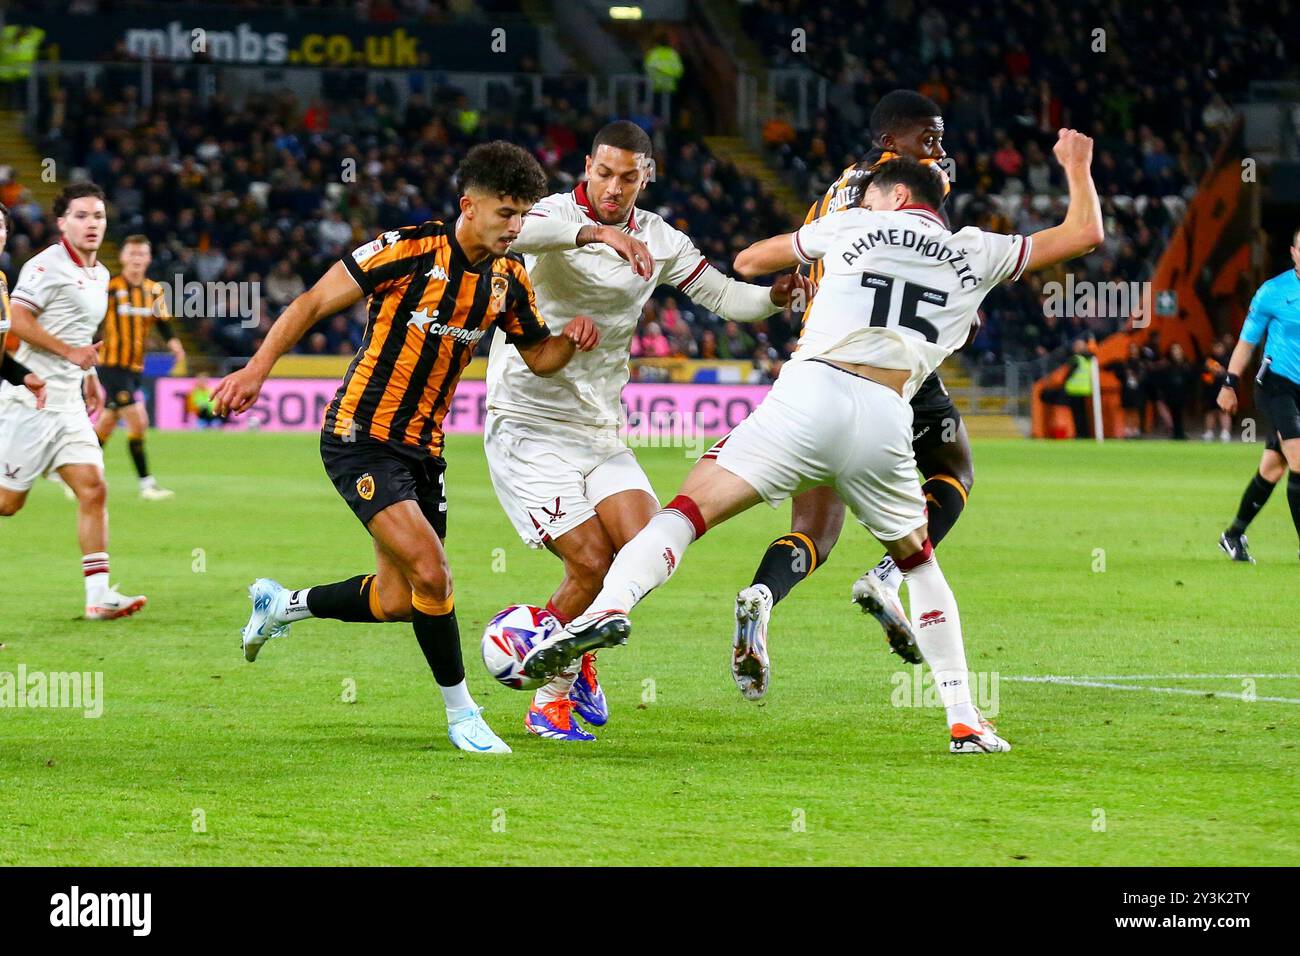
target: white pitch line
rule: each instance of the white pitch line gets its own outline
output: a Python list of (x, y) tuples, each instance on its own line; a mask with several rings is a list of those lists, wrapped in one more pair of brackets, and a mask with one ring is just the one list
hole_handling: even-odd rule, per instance
[(1120, 680), (1171, 680), (1194, 679), (1300, 679), (1300, 673), (1266, 674), (1262, 673), (1213, 674), (1195, 673), (1163, 674), (1077, 675), (1054, 675), (1007, 677), (1001, 679), (1024, 682), (1045, 682), (1071, 680), (1113, 681)]
[[(1261, 696), (1246, 697), (1245, 693), (1235, 693), (1179, 688), (1160, 687), (1145, 685), (1131, 685), (1112, 683), (1101, 680), (1047, 675), (1032, 677), (1005, 677), (1000, 679), (1014, 682), (1035, 683), (1047, 683), (1061, 685), (1125, 691), (1137, 691), (1229, 699), (1247, 702), (1270, 702), (1300, 705), (1300, 699), (1283, 697)], [(1213, 678), (1233, 675), (1185, 675), (1190, 677)], [(1236, 675), (1244, 677), (1255, 677), (1264, 675)], [(1179, 676), (1183, 675), (1166, 675), (1166, 678)]]

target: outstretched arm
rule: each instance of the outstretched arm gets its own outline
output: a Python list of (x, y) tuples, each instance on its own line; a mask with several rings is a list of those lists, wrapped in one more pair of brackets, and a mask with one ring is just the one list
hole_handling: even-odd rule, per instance
[(362, 290), (341, 261), (336, 263), (313, 286), (294, 300), (274, 323), (262, 345), (245, 367), (225, 377), (214, 390), (212, 399), (216, 415), (235, 414), (243, 411), (255, 404), (261, 388), (277, 360), (297, 343), (308, 330), (319, 321), (346, 309), (362, 297)]
[(794, 243), (797, 233), (785, 233), (754, 243), (738, 254), (733, 263), (733, 269), (746, 279), (798, 266), (800, 261), (795, 252)]
[(789, 305), (801, 312), (811, 298), (815, 287), (806, 276), (795, 274), (782, 275), (771, 287), (742, 282), (723, 275), (711, 266), (707, 266), (698, 279), (689, 286), (687, 297), (725, 319), (743, 322), (758, 321)]
[(1053, 152), (1065, 171), (1069, 192), (1069, 206), (1064, 220), (1060, 225), (1032, 234), (1032, 245), (1025, 271), (1038, 270), (1085, 254), (1104, 241), (1104, 231), (1098, 194), (1090, 173), (1094, 140), (1074, 130), (1061, 129)]

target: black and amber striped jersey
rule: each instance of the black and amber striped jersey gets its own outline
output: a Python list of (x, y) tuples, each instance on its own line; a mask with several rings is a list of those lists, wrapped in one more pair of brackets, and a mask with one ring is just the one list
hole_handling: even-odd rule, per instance
[(132, 284), (121, 274), (110, 279), (108, 287), (108, 302), (103, 324), (101, 365), (138, 372), (143, 370), (146, 343), (151, 329), (155, 323), (164, 338), (171, 339), (170, 315), (165, 299), (163, 284), (146, 278), (139, 284)]
[[(898, 157), (897, 153), (875, 147), (859, 162), (846, 168), (810, 208), (804, 220), (805, 225), (828, 214), (858, 205), (866, 188), (870, 184), (872, 172), (880, 165)], [(800, 269), (815, 282), (820, 281), (823, 273), (822, 261), (815, 261), (812, 266)], [(945, 180), (945, 199), (950, 191), (950, 184)], [(934, 163), (933, 159), (925, 159), (923, 163)]]
[(11, 317), (7, 281), (3, 273), (0, 273), (0, 360), (4, 358), (7, 336), (11, 326)]
[(325, 416), (323, 432), (342, 437), (364, 436), (441, 455), (443, 444), (441, 426), (461, 374), (471, 360), (477, 343), (495, 323), (511, 343), (527, 347), (545, 339), (551, 333), (536, 308), (533, 290), (520, 255), (491, 256), (471, 265), (454, 236), (454, 225), (431, 221), (390, 231), (343, 258), (344, 265), (369, 299), (367, 326), (361, 346)]

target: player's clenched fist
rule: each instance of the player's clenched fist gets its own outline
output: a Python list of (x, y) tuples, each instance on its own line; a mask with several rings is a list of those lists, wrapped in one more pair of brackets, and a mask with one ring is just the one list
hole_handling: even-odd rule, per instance
[(259, 395), (264, 379), (256, 370), (246, 367), (231, 373), (221, 380), (212, 395), (214, 413), (218, 416), (240, 413), (253, 406)]
[(577, 350), (586, 352), (592, 350), (597, 344), (599, 340), (599, 333), (595, 324), (592, 319), (586, 316), (577, 316), (566, 325), (562, 333), (566, 337), (573, 341)]
[(789, 306), (796, 312), (804, 311), (815, 293), (816, 285), (806, 276), (799, 273), (781, 275), (774, 283), (770, 295), (773, 304), (782, 307)]
[(1060, 129), (1058, 133), (1058, 141), (1054, 147), (1054, 154), (1062, 166), (1067, 168), (1074, 167), (1088, 168), (1091, 164), (1093, 145), (1093, 139), (1073, 129)]
[(1238, 398), (1235, 389), (1225, 386), (1221, 388), (1217, 398), (1217, 405), (1223, 411), (1229, 414), (1235, 415), (1238, 409)]

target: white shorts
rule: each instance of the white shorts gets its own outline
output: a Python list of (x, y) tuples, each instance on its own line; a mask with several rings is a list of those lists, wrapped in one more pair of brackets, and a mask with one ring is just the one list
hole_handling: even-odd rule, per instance
[(492, 483), (501, 504), (524, 543), (539, 549), (595, 515), (595, 506), (607, 497), (627, 490), (641, 490), (655, 497), (654, 490), (631, 450), (620, 440), (617, 430), (554, 422), (533, 421), (489, 412), (485, 421), (484, 444)]
[(775, 385), (756, 410), (704, 455), (747, 482), (774, 508), (800, 490), (819, 485), (832, 485), (865, 528), (881, 541), (893, 541), (926, 524), (926, 509), (912, 449), (912, 410), (910, 404), (890, 388), (817, 360), (786, 362)]
[(27, 491), (41, 475), (67, 465), (90, 464), (103, 468), (103, 452), (85, 408), (37, 409), (18, 400), (0, 400), (0, 487), (19, 492)]

